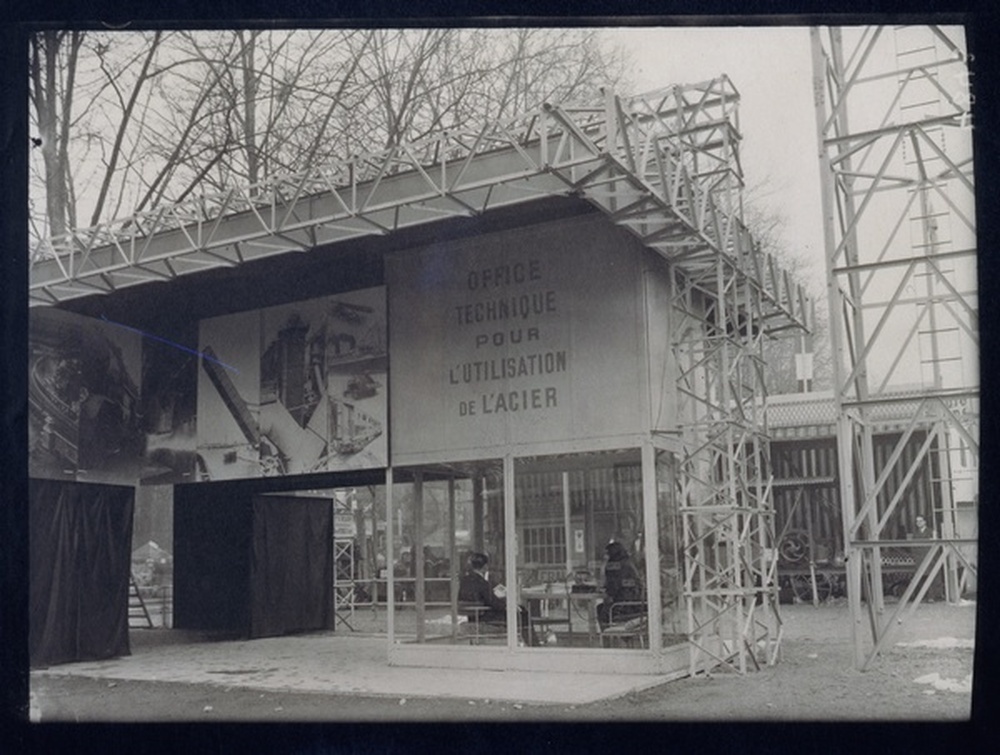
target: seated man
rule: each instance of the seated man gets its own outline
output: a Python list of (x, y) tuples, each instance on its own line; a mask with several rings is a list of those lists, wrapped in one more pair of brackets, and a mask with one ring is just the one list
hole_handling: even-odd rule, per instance
[[(483, 606), (489, 609), (479, 615), (478, 620), (483, 623), (506, 625), (506, 594), (502, 584), (495, 587), (491, 586), (486, 576), (489, 557), (484, 553), (472, 553), (469, 558), (469, 568), (460, 578), (458, 600), (462, 603), (478, 606)], [(518, 618), (522, 639), (527, 644), (534, 644), (530, 639), (526, 609), (518, 605)]]
[(625, 547), (620, 542), (610, 541), (606, 547), (606, 563), (604, 569), (605, 584), (604, 588), (605, 594), (603, 602), (597, 607), (598, 619), (602, 627), (611, 623), (611, 607), (617, 603), (630, 603), (616, 612), (614, 617), (617, 622), (646, 612), (644, 606), (635, 605), (643, 600), (641, 579), (636, 568), (632, 563)]

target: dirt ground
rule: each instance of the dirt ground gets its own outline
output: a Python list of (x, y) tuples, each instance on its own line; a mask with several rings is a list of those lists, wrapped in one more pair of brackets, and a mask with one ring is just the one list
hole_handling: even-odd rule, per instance
[(868, 721), (953, 722), (969, 720), (972, 700), (973, 642), (976, 610), (974, 602), (924, 604), (901, 628), (893, 646), (866, 672), (854, 669), (848, 606), (841, 601), (814, 607), (810, 605), (783, 606), (784, 635), (781, 663), (742, 676), (727, 672), (674, 681), (618, 698), (579, 706), (526, 704), (494, 700), (376, 697), (260, 691), (251, 688), (34, 675), (31, 680), (33, 717), (43, 722), (148, 721), (330, 722), (486, 722), (741, 721)]

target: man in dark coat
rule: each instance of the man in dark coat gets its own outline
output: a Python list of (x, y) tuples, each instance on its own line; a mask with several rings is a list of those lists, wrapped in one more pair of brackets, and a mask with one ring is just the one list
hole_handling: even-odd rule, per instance
[[(642, 583), (638, 571), (631, 561), (628, 552), (622, 544), (616, 541), (610, 541), (606, 547), (606, 561), (604, 569), (604, 600), (598, 607), (598, 619), (602, 626), (606, 626), (610, 621), (611, 607), (617, 603), (626, 603), (635, 604), (642, 601)], [(644, 612), (644, 607), (639, 605), (628, 605), (615, 612), (615, 620), (630, 618)]]
[[(505, 592), (502, 586), (492, 587), (486, 576), (489, 559), (486, 553), (472, 553), (469, 558), (469, 569), (460, 577), (458, 600), (462, 603), (477, 606), (483, 606), (489, 609), (479, 615), (478, 620), (484, 624), (506, 624), (506, 605)], [(533, 644), (529, 630), (527, 612), (522, 606), (518, 606), (518, 621), (523, 641), (527, 644)]]

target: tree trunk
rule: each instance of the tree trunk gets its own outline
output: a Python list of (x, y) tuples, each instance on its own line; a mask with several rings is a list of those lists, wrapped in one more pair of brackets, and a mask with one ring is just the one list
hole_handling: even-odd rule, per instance
[(41, 140), (40, 147), (44, 165), (47, 219), (50, 237), (54, 239), (64, 236), (68, 229), (67, 225), (69, 196), (65, 170), (61, 155), (58, 103), (58, 55), (65, 33), (54, 30), (47, 30), (32, 39), (32, 86), (37, 120), (38, 136)]
[[(248, 180), (252, 186), (260, 181), (259, 157), (256, 140), (256, 116), (257, 74), (255, 68), (255, 44), (257, 32), (251, 31), (248, 39), (244, 41), (242, 32), (240, 32), (243, 82), (244, 118), (243, 116), (244, 146), (246, 155)], [(256, 189), (250, 190), (256, 195)]]

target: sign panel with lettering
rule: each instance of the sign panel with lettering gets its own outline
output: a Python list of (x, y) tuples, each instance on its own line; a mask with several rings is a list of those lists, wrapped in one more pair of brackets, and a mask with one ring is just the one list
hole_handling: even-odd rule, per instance
[(394, 464), (405, 463), (406, 456), (455, 449), (494, 448), (508, 444), (601, 437), (640, 432), (644, 391), (639, 247), (612, 227), (589, 219), (539, 228), (523, 229), (398, 253), (387, 262), (390, 320), (392, 451)]

